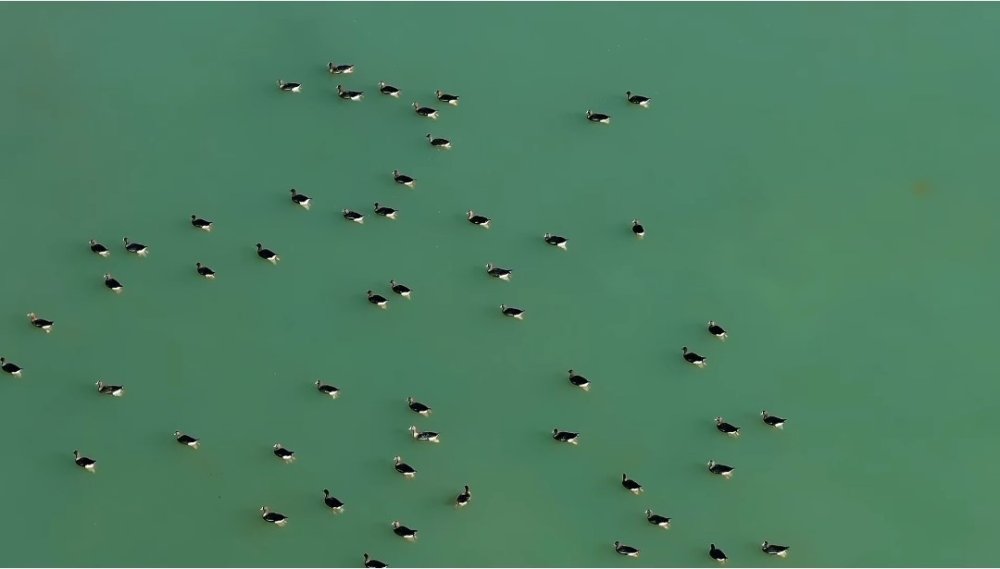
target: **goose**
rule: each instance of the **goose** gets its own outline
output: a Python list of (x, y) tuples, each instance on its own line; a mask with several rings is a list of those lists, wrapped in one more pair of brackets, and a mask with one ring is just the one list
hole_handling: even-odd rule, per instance
[(338, 85), (337, 87), (338, 95), (341, 99), (353, 101), (358, 101), (362, 100), (364, 95), (363, 92), (359, 91), (344, 90), (342, 86)]
[(725, 329), (717, 324), (715, 321), (709, 321), (707, 325), (709, 333), (723, 341), (727, 339), (728, 335)]
[(486, 266), (486, 271), (490, 276), (501, 280), (508, 281), (511, 279), (512, 273), (511, 269), (500, 268), (488, 263)]
[(407, 478), (414, 478), (417, 472), (414, 468), (402, 461), (401, 456), (397, 456), (393, 458), (394, 462), (394, 467), (395, 471)]
[(7, 361), (5, 357), (0, 357), (0, 368), (4, 372), (16, 378), (20, 378), (23, 371), (21, 367), (11, 362)]
[(731, 478), (734, 471), (733, 467), (715, 462), (714, 460), (710, 460), (707, 464), (709, 472), (716, 475), (722, 476), (727, 479)]
[(469, 222), (473, 224), (481, 227), (485, 229), (489, 229), (491, 220), (488, 217), (476, 214), (470, 209), (467, 213), (467, 218)]
[(666, 529), (670, 529), (671, 518), (656, 514), (650, 509), (647, 509), (645, 512), (646, 519), (650, 524)]
[(342, 210), (343, 216), (346, 220), (361, 224), (364, 222), (364, 218), (363, 214), (347, 209)]
[(585, 391), (589, 391), (591, 383), (588, 379), (581, 375), (577, 374), (572, 369), (568, 371), (568, 379), (570, 383), (574, 386), (578, 387)]
[(364, 561), (364, 567), (367, 569), (384, 569), (388, 568), (388, 565), (378, 560), (371, 558), (368, 553), (364, 553), (363, 557)]
[(409, 188), (413, 188), (416, 181), (410, 176), (401, 173), (397, 170), (393, 170), (392, 175), (395, 182), (401, 185), (405, 186)]
[(639, 238), (643, 238), (645, 234), (645, 230), (643, 225), (636, 219), (632, 219), (632, 225), (631, 229), (635, 236)]
[(725, 553), (720, 549), (713, 543), (710, 546), (709, 556), (713, 559), (719, 562), (724, 564), (728, 559)]
[(606, 124), (610, 124), (612, 118), (608, 115), (599, 113), (594, 113), (589, 109), (586, 114), (587, 119), (592, 122)]
[(295, 452), (283, 447), (281, 443), (277, 443), (273, 445), (273, 454), (287, 463), (295, 460)]
[(336, 65), (331, 61), (328, 65), (328, 69), (329, 73), (334, 74), (352, 74), (354, 71), (354, 65), (350, 64), (344, 64)]
[(95, 240), (90, 240), (89, 243), (91, 251), (96, 254), (103, 257), (109, 257), (111, 253), (104, 245), (100, 243)]
[(287, 524), (288, 520), (287, 516), (273, 511), (266, 506), (262, 506), (260, 509), (262, 519), (267, 522), (275, 525), (281, 527), (285, 526)]
[(503, 315), (514, 319), (523, 320), (524, 314), (524, 310), (517, 308), (512, 307), (508, 307), (502, 304), (500, 308)]
[(789, 547), (775, 544), (772, 544), (765, 540), (761, 545), (761, 550), (768, 555), (772, 555), (784, 558), (788, 553)]
[(291, 201), (295, 204), (300, 206), (307, 210), (311, 209), (311, 198), (303, 194), (297, 192), (295, 188), (290, 189)]
[(410, 410), (420, 415), (424, 416), (428, 416), (432, 413), (432, 409), (428, 406), (413, 399), (413, 397), (408, 397), (406, 401), (408, 406)]
[(257, 255), (261, 258), (274, 264), (280, 261), (280, 257), (274, 252), (269, 249), (264, 248), (260, 242), (256, 244), (257, 251)]
[(391, 279), (390, 281), (391, 290), (395, 293), (409, 300), (411, 297), (412, 292), (410, 288)]
[(686, 347), (682, 347), (682, 354), (685, 361), (693, 365), (700, 367), (704, 367), (707, 363), (707, 359), (704, 357), (696, 353), (691, 351)]
[(578, 443), (579, 433), (562, 431), (554, 427), (552, 436), (555, 441), (577, 445)]
[(397, 521), (393, 521), (391, 525), (394, 533), (398, 536), (406, 540), (412, 541), (416, 540), (418, 531), (410, 528), (401, 524)]
[(378, 84), (379, 92), (385, 95), (397, 98), (400, 96), (401, 92), (398, 88), (380, 81)]
[(380, 205), (379, 202), (374, 202), (374, 210), (375, 214), (388, 219), (393, 220), (397, 219), (398, 211), (393, 208), (385, 206)]
[(74, 450), (73, 452), (75, 464), (87, 471), (92, 472), (96, 472), (96, 461), (88, 457), (81, 455), (78, 450)]
[(775, 415), (770, 414), (765, 410), (761, 412), (762, 419), (764, 423), (772, 427), (779, 429), (783, 429), (786, 420)]
[(124, 237), (123, 241), (126, 251), (144, 257), (148, 255), (148, 247), (142, 244), (134, 242), (130, 242), (129, 237)]
[(419, 431), (416, 426), (410, 426), (408, 430), (413, 438), (418, 441), (437, 443), (440, 443), (439, 433), (430, 431)]
[(437, 138), (428, 133), (426, 136), (431, 146), (440, 149), (451, 149), (451, 143), (449, 140), (442, 138)]
[(436, 98), (441, 102), (454, 106), (457, 106), (459, 103), (459, 97), (457, 96), (442, 92), (441, 90), (436, 90), (435, 93)]
[(368, 300), (371, 304), (378, 306), (379, 308), (386, 309), (388, 308), (388, 300), (384, 297), (370, 290), (366, 292)]
[(213, 224), (212, 222), (198, 217), (192, 213), (191, 218), (191, 223), (193, 227), (209, 232), (212, 230)]
[(323, 489), (324, 497), (324, 504), (334, 513), (343, 513), (345, 504), (337, 498), (331, 495), (328, 489)]
[(200, 262), (196, 262), (196, 272), (201, 276), (208, 279), (214, 279), (216, 275), (215, 271)]
[(412, 105), (415, 111), (419, 116), (428, 118), (436, 120), (439, 116), (438, 111), (432, 108), (421, 106), (419, 103), (415, 102)]
[(182, 444), (195, 449), (198, 449), (200, 445), (199, 439), (183, 433), (179, 431), (175, 431), (174, 435), (178, 443)]
[(104, 283), (106, 287), (116, 293), (120, 293), (123, 289), (123, 286), (117, 279), (113, 278), (111, 274), (105, 274), (103, 278), (104, 278)]
[(632, 104), (645, 108), (649, 106), (651, 99), (647, 97), (637, 94), (633, 95), (631, 91), (627, 91), (626, 94), (627, 101)]
[(634, 547), (622, 544), (618, 541), (614, 541), (614, 547), (616, 552), (622, 555), (636, 558), (639, 557), (639, 549)]
[(340, 389), (334, 386), (327, 384), (322, 383), (320, 380), (316, 380), (315, 385), (318, 391), (323, 394), (328, 396), (334, 399), (338, 398), (340, 394)]
[(543, 236), (544, 241), (548, 244), (565, 250), (567, 249), (568, 241), (566, 238), (557, 235), (546, 233)]
[(301, 84), (294, 82), (285, 82), (282, 80), (278, 80), (277, 85), (279, 89), (284, 92), (299, 93), (301, 90)]
[(37, 317), (35, 313), (27, 313), (27, 317), (32, 325), (37, 328), (42, 330), (47, 333), (51, 332), (55, 322), (49, 320)]
[(734, 437), (740, 436), (740, 428), (733, 425), (729, 423), (724, 421), (723, 417), (716, 417), (715, 422), (717, 429), (724, 434)]
[(621, 484), (624, 488), (632, 493), (637, 495), (643, 492), (643, 487), (637, 482), (631, 479), (625, 474), (623, 472), (622, 476), (622, 480)]
[(471, 500), (472, 494), (469, 486), (465, 484), (463, 491), (457, 496), (456, 501), (456, 506), (463, 507), (467, 505)]
[(100, 380), (96, 382), (96, 386), (99, 393), (103, 395), (107, 395), (115, 397), (121, 397), (124, 393), (124, 387), (120, 385), (111, 385), (103, 383), (104, 382)]

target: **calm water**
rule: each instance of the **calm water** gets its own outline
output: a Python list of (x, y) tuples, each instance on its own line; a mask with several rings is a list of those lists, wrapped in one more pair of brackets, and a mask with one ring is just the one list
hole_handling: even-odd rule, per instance
[[(997, 490), (995, 348), (989, 326), (996, 313), (996, 133), (1000, 131), (998, 5), (670, 4), (51, 4), (0, 5), (0, 94), (4, 256), (2, 354), (25, 368), (23, 380), (0, 378), (0, 411), (6, 435), (3, 564), (19, 566), (360, 566), (363, 551), (394, 566), (710, 566), (708, 543), (720, 544), (735, 566), (964, 566), (988, 563)], [(462, 96), (436, 123), (413, 115), (411, 102), (432, 103), (435, 88)], [(288, 528), (269, 527), (256, 516), (263, 503), (292, 518)], [(793, 546), (787, 563), (764, 556), (757, 548), (764, 539)], [(407, 438), (410, 424), (442, 433), (442, 445), (421, 445)], [(726, 439), (711, 424), (717, 414), (743, 427), (741, 440)], [(389, 531), (393, 519), (420, 530), (418, 544), (404, 543)], [(556, 445), (549, 437), (552, 427), (582, 432), (580, 446)], [(709, 367), (695, 370), (679, 358), (684, 344), (709, 357)], [(770, 431), (758, 419), (764, 408), (790, 419), (784, 432)], [(348, 503), (338, 518), (321, 507), (323, 487)], [(711, 458), (737, 467), (728, 483), (704, 471)], [(94, 477), (72, 465), (73, 448), (99, 460)], [(329, 60), (357, 64), (356, 74), (332, 79), (324, 67)], [(487, 261), (515, 269), (509, 284), (484, 276)], [(669, 532), (645, 524), (646, 507), (675, 519)], [(296, 464), (282, 465), (269, 451), (278, 441), (298, 452)], [(29, 310), (57, 322), (50, 336), (27, 325)], [(94, 381), (125, 384), (121, 399), (98, 397)], [(123, 253), (123, 235), (151, 247), (145, 260)], [(618, 485), (624, 471), (645, 485), (643, 497), (631, 496)], [(474, 491), (473, 505), (456, 512), (451, 501), (466, 482)], [(375, 200), (401, 210), (395, 223), (370, 215)], [(178, 428), (203, 439), (197, 453), (172, 441)], [(336, 84), (367, 92), (361, 104), (337, 100)], [(314, 197), (311, 212), (289, 204), (290, 186)], [(420, 471), (405, 481), (391, 469), (397, 453)], [(593, 380), (588, 394), (565, 382), (570, 367)], [(453, 140), (452, 152), (433, 151), (423, 138), (428, 132)], [(469, 208), (495, 219), (488, 232), (463, 220)], [(624, 103), (627, 88), (655, 99), (645, 111)], [(368, 288), (393, 297), (385, 313), (365, 302)], [(254, 256), (258, 240), (282, 255), (277, 267)], [(101, 275), (110, 271), (126, 285), (119, 297), (102, 288)], [(342, 387), (338, 401), (316, 394), (316, 378)], [(428, 419), (406, 409), (409, 394), (435, 408)], [(501, 302), (527, 309), (523, 323), (500, 317)], [(388, 293), (389, 278), (414, 288), (412, 302)], [(614, 539), (642, 549), (638, 561), (615, 555)], [(704, 331), (710, 318), (730, 329), (725, 345)], [(413, 191), (392, 183), (394, 167), (418, 178)], [(542, 243), (545, 231), (569, 237), (565, 253)], [(192, 212), (216, 222), (212, 234), (190, 228)], [(585, 122), (587, 108), (614, 116), (610, 127)], [(369, 214), (360, 227), (338, 217), (342, 207)], [(379, 79), (404, 90), (398, 101), (376, 93)], [(91, 237), (113, 248), (108, 260), (87, 251)], [(219, 272), (214, 283), (194, 276), (196, 260)], [(298, 96), (278, 92), (276, 79), (303, 82)], [(635, 216), (648, 227), (642, 242), (628, 231)]]

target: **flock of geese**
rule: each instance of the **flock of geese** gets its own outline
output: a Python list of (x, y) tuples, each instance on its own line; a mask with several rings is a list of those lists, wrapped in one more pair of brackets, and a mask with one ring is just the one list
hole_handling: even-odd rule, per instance
[[(264, 505), (259, 510), (261, 520), (279, 527), (287, 525), (289, 517)], [(394, 534), (407, 541), (416, 541), (419, 531), (394, 520), (390, 525)], [(409, 431), (412, 438), (420, 442), (441, 443), (440, 434), (410, 426)], [(735, 468), (709, 459), (706, 470), (711, 474), (730, 480)], [(672, 519), (646, 508), (644, 515), (649, 524), (665, 529), (671, 528)], [(684, 361), (700, 369), (708, 364), (707, 358), (683, 346), (680, 351)], [(346, 505), (328, 490), (323, 489), (323, 505), (334, 513), (342, 513)], [(714, 419), (718, 432), (730, 437), (739, 437), (742, 429), (720, 417)], [(98, 461), (73, 450), (75, 465), (87, 472), (96, 472)], [(123, 246), (125, 253), (144, 257), (149, 254), (149, 247), (124, 237)], [(759, 549), (768, 556), (786, 557), (790, 547), (763, 541)], [(553, 428), (552, 437), (556, 442), (577, 445), (581, 434)], [(393, 461), (394, 470), (404, 478), (414, 478), (418, 471), (397, 455)], [(121, 397), (126, 387), (97, 381), (96, 386), (99, 395)], [(28, 319), (32, 326), (46, 333), (53, 332), (54, 322), (29, 312)], [(491, 277), (505, 281), (512, 279), (512, 269), (486, 264), (486, 273)], [(568, 370), (568, 382), (575, 387), (589, 392), (592, 382), (573, 370)], [(277, 442), (273, 447), (273, 455), (286, 464), (296, 459), (294, 451)], [(786, 420), (765, 410), (760, 413), (764, 425), (776, 429), (783, 429)], [(276, 265), (281, 259), (277, 253), (257, 242), (256, 251), (260, 259)], [(193, 449), (199, 449), (200, 439), (177, 430), (173, 435), (178, 443)], [(612, 547), (619, 555), (639, 558), (640, 549), (615, 540)], [(310, 197), (291, 188), (290, 197), (292, 204), (309, 210), (313, 202)], [(433, 120), (439, 119), (439, 110), (414, 102), (412, 106), (418, 116)], [(0, 370), (19, 379), (24, 370), (18, 365), (0, 356)], [(643, 492), (643, 486), (623, 472), (620, 486), (637, 496)], [(432, 408), (410, 397), (406, 401), (408, 407), (415, 415), (430, 416)], [(453, 500), (456, 507), (467, 507), (473, 498), (470, 486), (466, 484)], [(338, 84), (337, 97), (347, 101), (362, 101), (365, 92), (345, 89)], [(568, 238), (545, 232), (544, 243), (566, 251)], [(376, 202), (372, 210), (375, 215), (389, 219), (397, 219), (397, 210)], [(468, 210), (468, 222), (484, 229), (490, 229), (490, 218)], [(651, 98), (626, 91), (626, 100), (630, 104), (648, 109)], [(340, 389), (317, 380), (314, 385), (320, 394), (333, 398), (339, 397)], [(503, 316), (518, 320), (525, 317), (524, 309), (501, 304), (500, 312)], [(348, 75), (355, 71), (354, 65), (328, 63), (328, 72), (334, 75)], [(707, 332), (722, 341), (728, 339), (728, 332), (715, 321), (708, 321)], [(438, 90), (433, 94), (440, 103), (452, 106), (459, 105), (459, 96)], [(373, 306), (388, 309), (389, 299), (369, 289), (366, 297)], [(189, 222), (195, 229), (212, 232), (213, 222), (192, 214)], [(400, 98), (402, 90), (384, 82), (378, 82), (378, 92), (384, 96)], [(107, 272), (104, 276), (104, 285), (116, 294), (124, 290), (123, 283)], [(394, 280), (389, 282), (392, 293), (404, 298), (411, 298), (411, 288)], [(99, 257), (110, 257), (111, 249), (96, 240), (89, 240), (90, 250)], [(708, 549), (709, 558), (724, 564), (729, 556), (713, 542)], [(392, 176), (395, 182), (412, 189), (417, 181), (413, 178), (394, 169)], [(610, 115), (586, 110), (586, 119), (592, 123), (611, 124)], [(301, 83), (278, 80), (277, 87), (285, 93), (301, 93)], [(450, 140), (426, 134), (431, 147), (446, 150), (452, 147)], [(199, 261), (195, 266), (196, 275), (206, 279), (214, 279), (217, 273)], [(365, 220), (364, 214), (345, 208), (341, 213), (347, 221), (362, 224)], [(365, 568), (385, 568), (387, 564), (364, 553), (363, 564)], [(635, 218), (631, 223), (631, 231), (638, 239), (645, 237), (645, 227)]]

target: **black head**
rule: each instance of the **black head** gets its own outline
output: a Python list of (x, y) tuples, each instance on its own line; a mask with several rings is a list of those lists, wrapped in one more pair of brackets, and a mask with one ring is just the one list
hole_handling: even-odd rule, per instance
[(258, 250), (262, 249), (262, 244), (257, 242), (256, 247)]

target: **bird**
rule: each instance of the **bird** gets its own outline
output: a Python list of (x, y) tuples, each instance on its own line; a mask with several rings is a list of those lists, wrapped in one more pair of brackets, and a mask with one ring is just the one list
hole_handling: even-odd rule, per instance
[(91, 251), (99, 256), (106, 257), (110, 256), (111, 252), (102, 244), (94, 240), (90, 240), (89, 243)]
[(367, 297), (369, 302), (383, 309), (388, 309), (388, 300), (384, 297), (370, 290), (367, 293)]
[(402, 461), (402, 459), (399, 455), (394, 458), (394, 467), (395, 471), (407, 478), (414, 478), (417, 472), (414, 468)]
[(783, 558), (787, 556), (789, 547), (775, 544), (772, 544), (765, 540), (761, 545), (761, 549), (765, 554), (781, 557)]
[(391, 290), (395, 293), (409, 300), (411, 297), (412, 292), (410, 288), (391, 279), (390, 281)]
[(589, 109), (586, 114), (587, 119), (592, 122), (606, 124), (610, 124), (612, 118), (608, 115), (599, 113), (594, 113)]
[(766, 410), (761, 412), (762, 419), (764, 423), (774, 428), (782, 429), (785, 423), (785, 419), (774, 415), (769, 414)]
[(106, 287), (116, 293), (120, 293), (123, 289), (123, 285), (109, 273), (104, 275), (104, 283)]
[(626, 94), (627, 101), (632, 104), (645, 108), (649, 106), (651, 99), (647, 97), (637, 94), (633, 95), (631, 91), (627, 91)]
[(463, 507), (467, 505), (471, 500), (472, 494), (469, 486), (465, 485), (463, 490), (456, 498), (456, 507)]
[(728, 335), (725, 329), (717, 324), (715, 321), (709, 321), (707, 325), (709, 333), (723, 341), (727, 339)]
[(51, 332), (54, 326), (54, 322), (46, 319), (37, 317), (35, 313), (32, 312), (27, 314), (27, 317), (32, 325), (37, 328), (42, 330), (47, 333)]
[(23, 371), (21, 367), (11, 362), (7, 361), (5, 357), (0, 357), (0, 368), (4, 372), (16, 378), (20, 378)]
[(334, 513), (343, 513), (345, 504), (337, 498), (331, 495), (328, 489), (323, 489), (324, 497), (324, 504)]
[(361, 224), (364, 222), (364, 218), (363, 214), (347, 209), (342, 210), (343, 216), (346, 220)]
[(622, 476), (622, 480), (621, 484), (624, 488), (632, 493), (637, 495), (643, 492), (643, 487), (637, 482), (631, 479), (625, 474), (623, 472)]
[(618, 541), (614, 541), (614, 547), (616, 552), (622, 555), (636, 558), (639, 557), (639, 549), (634, 547), (622, 544)]
[(523, 320), (524, 314), (524, 310), (517, 308), (511, 307), (501, 304), (500, 308), (503, 315), (514, 319)]
[(693, 365), (700, 367), (704, 367), (707, 363), (707, 359), (704, 357), (694, 352), (688, 350), (686, 346), (682, 348), (682, 354), (685, 361)]
[(96, 382), (96, 386), (99, 393), (103, 395), (107, 395), (115, 397), (121, 397), (124, 393), (124, 387), (120, 385), (111, 385), (103, 383), (104, 382), (100, 380)]
[(201, 276), (208, 279), (214, 279), (216, 275), (215, 271), (200, 262), (196, 262), (196, 272)]
[(740, 428), (733, 425), (729, 423), (724, 421), (723, 417), (716, 417), (715, 422), (717, 429), (724, 434), (734, 437), (740, 436)]
[(73, 452), (75, 464), (80, 467), (89, 472), (96, 472), (96, 460), (81, 455), (78, 450), (74, 450)]
[(724, 564), (728, 559), (725, 553), (720, 549), (719, 549), (714, 543), (710, 544), (709, 556), (720, 563)]
[(656, 514), (650, 509), (647, 509), (645, 512), (646, 519), (650, 524), (666, 529), (670, 529), (671, 518)]
[(439, 116), (438, 111), (432, 108), (421, 106), (419, 103), (415, 102), (412, 105), (415, 111), (419, 116), (436, 120)]
[(418, 441), (437, 443), (440, 443), (440, 438), (439, 433), (431, 431), (419, 431), (416, 426), (410, 426), (408, 430), (413, 438)]
[(492, 277), (505, 281), (510, 281), (512, 274), (512, 270), (508, 269), (497, 267), (489, 263), (486, 266), (486, 272)]
[(332, 74), (352, 74), (354, 71), (354, 65), (350, 64), (344, 64), (336, 65), (331, 61), (328, 65), (328, 71)]
[(142, 244), (134, 242), (130, 242), (129, 237), (124, 237), (123, 240), (124, 245), (127, 252), (135, 254), (144, 257), (148, 255), (148, 247)]
[(324, 394), (334, 399), (338, 398), (340, 394), (340, 389), (334, 386), (327, 384), (322, 383), (320, 380), (316, 380), (315, 385), (317, 389), (320, 393)]
[(278, 80), (277, 85), (279, 89), (284, 92), (299, 93), (301, 90), (301, 84), (294, 82), (285, 82), (282, 80)]
[(287, 516), (273, 511), (266, 506), (262, 506), (260, 509), (262, 519), (267, 522), (275, 525), (281, 527), (285, 526), (287, 524), (288, 520)]
[(545, 233), (543, 236), (544, 241), (548, 244), (565, 250), (567, 249), (568, 240), (566, 238), (553, 234), (549, 233)]
[(591, 383), (588, 379), (576, 373), (572, 369), (568, 371), (568, 379), (571, 384), (584, 390), (585, 391), (589, 391)]
[(631, 229), (634, 234), (639, 238), (643, 238), (645, 234), (645, 230), (643, 225), (636, 219), (632, 219), (632, 225)]
[(337, 87), (338, 95), (342, 100), (358, 101), (362, 100), (364, 95), (361, 91), (344, 90), (342, 86), (338, 85)]
[(178, 443), (182, 444), (195, 449), (198, 449), (200, 445), (199, 439), (183, 433), (179, 431), (175, 431), (174, 435)]
[(397, 98), (400, 96), (401, 92), (399, 89), (391, 85), (389, 85), (384, 82), (380, 81), (378, 84), (379, 91), (383, 94), (389, 96)]
[(393, 220), (397, 219), (398, 211), (393, 208), (385, 206), (381, 206), (379, 202), (375, 202), (373, 208), (375, 214), (388, 219)]
[(212, 222), (198, 217), (192, 213), (191, 218), (191, 223), (193, 227), (209, 232), (212, 230), (213, 224)]
[(467, 213), (467, 218), (470, 223), (481, 227), (485, 229), (489, 229), (491, 220), (488, 217), (476, 214), (470, 209)]
[(449, 140), (442, 138), (437, 138), (428, 133), (426, 136), (431, 146), (440, 149), (451, 149), (451, 143)]
[(311, 198), (303, 194), (297, 192), (295, 188), (290, 189), (291, 200), (293, 203), (302, 207), (308, 211), (311, 207)]
[(384, 569), (388, 568), (388, 565), (378, 560), (371, 558), (368, 553), (364, 553), (363, 557), (364, 563), (364, 567), (367, 569)]
[(295, 460), (295, 452), (286, 448), (280, 443), (273, 444), (273, 454), (287, 463)]
[(401, 524), (397, 521), (393, 521), (391, 525), (394, 533), (398, 536), (409, 541), (416, 541), (418, 531), (410, 528)]
[(413, 397), (407, 397), (407, 404), (410, 410), (420, 415), (424, 416), (428, 416), (432, 413), (432, 409), (428, 406), (413, 399)]
[(709, 472), (713, 474), (721, 476), (728, 479), (732, 476), (734, 469), (733, 467), (715, 462), (714, 460), (710, 460), (707, 464)]
[(280, 257), (274, 252), (269, 249), (264, 248), (260, 242), (256, 244), (257, 251), (257, 255), (261, 258), (274, 264), (280, 261)]
[(578, 443), (579, 433), (562, 431), (554, 427), (552, 436), (555, 441), (577, 445)]
[(436, 98), (441, 102), (454, 106), (457, 106), (459, 103), (459, 97), (457, 96), (442, 92), (441, 90), (436, 90), (435, 93)]
[(393, 170), (392, 174), (395, 182), (401, 185), (405, 186), (409, 188), (413, 188), (416, 182), (415, 179), (410, 176), (401, 173), (397, 170)]

